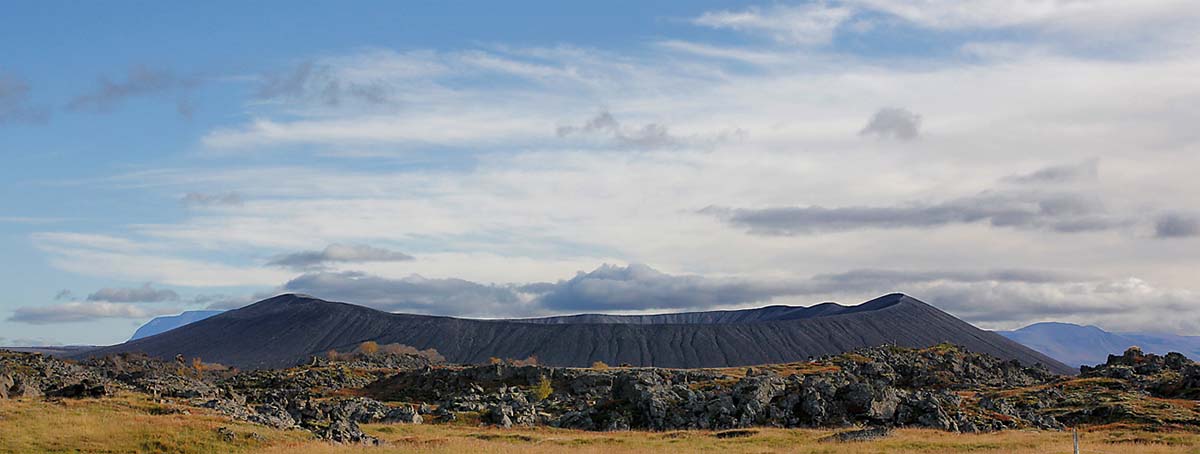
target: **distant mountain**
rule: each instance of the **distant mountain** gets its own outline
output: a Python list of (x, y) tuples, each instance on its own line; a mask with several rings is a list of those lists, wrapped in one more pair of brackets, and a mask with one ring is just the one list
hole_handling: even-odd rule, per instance
[(1109, 354), (1120, 354), (1131, 346), (1139, 346), (1145, 353), (1165, 354), (1172, 351), (1181, 353), (1193, 359), (1200, 358), (1200, 336), (1184, 336), (1150, 333), (1116, 333), (1108, 332), (1094, 326), (1083, 326), (1067, 323), (1046, 322), (1034, 324), (1014, 331), (997, 331), (997, 333), (1074, 367), (1081, 365), (1097, 365), (1105, 362)]
[(485, 363), (490, 357), (517, 358), (536, 356), (541, 364), (556, 366), (588, 366), (595, 362), (681, 368), (740, 366), (801, 361), (811, 357), (841, 353), (862, 347), (895, 343), (902, 346), (924, 347), (950, 341), (974, 351), (1029, 364), (1040, 363), (1059, 373), (1071, 373), (1076, 370), (993, 332), (981, 330), (929, 305), (901, 294), (892, 294), (851, 307), (829, 304), (804, 308), (777, 306), (755, 309), (647, 317), (613, 317), (600, 320), (590, 315), (574, 321), (561, 317), (526, 320), (485, 320), (389, 313), (350, 304), (329, 302), (301, 295), (285, 294), (174, 329), (168, 332), (88, 352), (88, 356), (135, 351), (169, 359), (177, 354), (244, 368), (264, 368), (288, 366), (334, 349), (347, 352), (363, 341), (404, 344), (421, 349), (434, 348), (453, 363)]
[(223, 312), (222, 310), (204, 310), (200, 311), (187, 311), (178, 315), (168, 316), (160, 316), (151, 320), (137, 329), (130, 339), (132, 341), (162, 333), (192, 323), (203, 320)]

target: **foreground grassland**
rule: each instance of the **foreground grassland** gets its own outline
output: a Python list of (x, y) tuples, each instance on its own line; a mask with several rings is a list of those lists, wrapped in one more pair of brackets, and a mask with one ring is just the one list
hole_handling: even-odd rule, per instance
[[(955, 434), (930, 430), (900, 430), (884, 440), (855, 443), (818, 442), (834, 430), (753, 429), (722, 432), (587, 432), (546, 428), (528, 429), (487, 429), (468, 423), (457, 425), (364, 425), (364, 430), (388, 443), (382, 447), (341, 446), (313, 440), (308, 432), (275, 430), (256, 425), (234, 422), (227, 418), (190, 407), (154, 403), (140, 394), (123, 394), (115, 398), (50, 401), (38, 399), (0, 400), (0, 453), (87, 452), (125, 453), (130, 452), (226, 453), (261, 452), (287, 454), (371, 452), (474, 453), (589, 453), (696, 452), (745, 453), (797, 452), (802, 453), (990, 453), (1047, 454), (1071, 452), (1071, 434), (1062, 432), (1012, 431), (987, 434)], [(1134, 454), (1171, 453), (1200, 453), (1200, 435), (1186, 432), (1157, 433), (1117, 427), (1102, 427), (1082, 431), (1082, 452), (1089, 453)]]

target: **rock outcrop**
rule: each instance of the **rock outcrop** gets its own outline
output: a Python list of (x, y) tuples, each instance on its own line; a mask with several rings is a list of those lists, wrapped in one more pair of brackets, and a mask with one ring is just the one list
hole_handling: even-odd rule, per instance
[(1162, 356), (1144, 353), (1137, 347), (1128, 348), (1122, 355), (1109, 355), (1106, 363), (1092, 367), (1082, 366), (1080, 377), (1089, 378), (1099, 377), (1123, 380), (1138, 390), (1156, 397), (1165, 398), (1200, 399), (1200, 365), (1177, 352), (1172, 352)]
[(1110, 358), (1106, 364), (1083, 368), (1082, 377), (1061, 376), (1046, 369), (942, 344), (922, 349), (888, 346), (866, 348), (804, 362), (738, 368), (676, 369), (637, 367), (562, 368), (504, 363), (470, 366), (434, 364), (426, 358), (391, 357), (387, 354), (329, 355), (336, 360), (315, 359), (288, 369), (239, 371), (177, 361), (166, 362), (139, 355), (121, 355), (74, 363), (36, 354), (0, 352), (0, 397), (100, 397), (118, 390), (146, 393), (155, 399), (206, 408), (234, 418), (280, 429), (309, 431), (317, 437), (337, 443), (378, 444), (359, 424), (470, 421), (499, 427), (544, 426), (599, 431), (700, 429), (718, 431), (713, 435), (731, 437), (753, 432), (753, 427), (840, 427), (868, 429), (840, 433), (829, 441), (850, 441), (884, 435), (893, 427), (923, 427), (964, 433), (1029, 428), (1054, 429), (1078, 425), (1115, 423), (1182, 429), (1200, 427), (1200, 408), (1193, 399), (1200, 394), (1197, 365), (1178, 354), (1146, 355), (1134, 349)]
[(101, 397), (111, 394), (116, 390), (117, 385), (92, 369), (37, 353), (22, 353), (0, 350), (0, 398), (29, 397), (47, 396), (64, 398)]
[[(385, 400), (434, 401), (442, 412), (481, 412), (483, 422), (501, 426), (547, 424), (558, 427), (591, 430), (625, 430), (728, 429), (758, 426), (815, 427), (862, 425), (887, 426), (920, 426), (956, 431), (977, 431), (1019, 427), (1059, 428), (1054, 418), (1022, 417), (980, 407), (977, 401), (965, 401), (957, 392), (978, 389), (1010, 389), (1052, 382), (1060, 377), (1046, 369), (964, 352), (947, 345), (932, 349), (917, 350), (894, 347), (871, 348), (810, 363), (742, 369), (740, 377), (727, 370), (682, 370), (647, 368), (626, 368), (603, 370), (497, 365), (417, 370), (401, 373), (366, 387), (364, 391)], [(531, 398), (529, 390), (544, 377), (552, 383), (555, 391), (541, 401)]]

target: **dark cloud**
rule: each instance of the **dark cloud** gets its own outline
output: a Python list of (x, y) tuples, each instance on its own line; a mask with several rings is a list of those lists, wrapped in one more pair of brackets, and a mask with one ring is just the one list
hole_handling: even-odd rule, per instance
[(667, 127), (656, 123), (652, 123), (632, 128), (625, 127), (610, 113), (604, 110), (582, 125), (578, 126), (560, 126), (556, 131), (558, 137), (568, 137), (574, 135), (600, 135), (612, 138), (618, 145), (639, 148), (662, 148), (680, 144), (680, 139), (669, 134)]
[(515, 290), (509, 286), (486, 285), (459, 279), (428, 279), (416, 275), (398, 279), (385, 278), (358, 272), (316, 272), (302, 275), (286, 283), (283, 288), (287, 291), (314, 295), (322, 298), (367, 305), (384, 311), (425, 313), (441, 315), (524, 315), (528, 309), (522, 306), (522, 300)]
[(859, 136), (874, 136), (884, 139), (892, 139), (904, 141), (915, 140), (920, 135), (921, 116), (902, 108), (888, 108), (881, 109), (874, 114), (866, 126), (859, 132)]
[(554, 311), (593, 311), (702, 308), (767, 301), (777, 296), (800, 293), (804, 291), (800, 286), (735, 279), (717, 279), (698, 276), (664, 274), (645, 265), (633, 264), (623, 267), (605, 264), (597, 269), (551, 285), (541, 285), (524, 289), (543, 291), (536, 301), (542, 308)]
[(72, 291), (68, 289), (63, 289), (56, 293), (54, 300), (61, 301), (66, 300), (70, 300), (74, 298), (74, 295)]
[(210, 194), (189, 192), (180, 199), (181, 204), (192, 206), (211, 206), (215, 205), (238, 206), (244, 204), (244, 196), (236, 192), (231, 192)]
[(174, 291), (167, 289), (154, 289), (151, 284), (147, 283), (140, 287), (130, 288), (103, 288), (87, 296), (87, 301), (100, 301), (118, 303), (145, 302), (155, 302), (178, 301), (180, 296)]
[(1155, 236), (1158, 238), (1180, 238), (1200, 236), (1200, 218), (1193, 216), (1177, 213), (1168, 213), (1158, 217), (1155, 223)]
[(414, 260), (414, 257), (404, 253), (365, 245), (355, 245), (331, 244), (321, 251), (305, 251), (278, 256), (269, 261), (266, 265), (297, 269), (307, 269), (320, 268), (332, 262), (352, 263), (369, 262), (390, 262)]
[(719, 217), (732, 225), (747, 228), (752, 234), (773, 235), (795, 235), (874, 228), (922, 228), (981, 222), (986, 222), (993, 226), (1070, 233), (1106, 230), (1128, 225), (1128, 220), (1115, 218), (1105, 213), (1102, 205), (1096, 198), (1067, 193), (1013, 192), (986, 192), (978, 195), (934, 204), (919, 203), (887, 207), (849, 207), (827, 208), (819, 206), (752, 209), (709, 207), (699, 212)]
[(50, 324), (94, 321), (100, 319), (112, 318), (143, 319), (160, 315), (179, 313), (179, 308), (149, 308), (133, 304), (102, 301), (85, 301), (83, 302), (72, 302), (55, 305), (28, 307), (20, 307), (15, 310), (9, 321), (33, 324)]
[(8, 123), (39, 123), (45, 121), (47, 114), (44, 109), (34, 107), (31, 103), (31, 87), (26, 81), (11, 74), (0, 72), (0, 125)]
[(1082, 163), (1067, 165), (1049, 166), (1027, 174), (1015, 175), (1004, 178), (1006, 182), (1022, 184), (1060, 183), (1086, 179), (1095, 179), (1098, 175), (1099, 159), (1092, 159)]
[(199, 84), (197, 79), (180, 77), (169, 71), (138, 66), (130, 69), (125, 79), (116, 81), (102, 76), (97, 81), (96, 87), (90, 91), (75, 97), (67, 105), (68, 110), (91, 112), (107, 112), (126, 100), (134, 97), (175, 93), (178, 94), (186, 92)]
[(349, 82), (342, 80), (331, 66), (305, 61), (287, 71), (265, 75), (256, 95), (261, 99), (282, 100), (297, 102), (314, 102), (330, 106), (337, 106), (346, 101), (360, 101), (369, 104), (388, 104), (394, 102), (392, 92), (387, 86), (381, 83), (369, 83)]

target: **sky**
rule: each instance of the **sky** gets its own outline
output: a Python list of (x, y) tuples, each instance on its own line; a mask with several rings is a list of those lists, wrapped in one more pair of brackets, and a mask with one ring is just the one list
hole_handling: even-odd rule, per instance
[(234, 308), (289, 291), (397, 312), (495, 318), (590, 312), (645, 313), (839, 302), (852, 305), (889, 292), (904, 292), (987, 329), (1008, 329), (1043, 320), (1093, 324), (1106, 329), (1200, 335), (1200, 178), (1200, 3), (1190, 0), (833, 0), (810, 2), (369, 2), (19, 2), (0, 18), (0, 345), (120, 343), (149, 318), (189, 310)]

